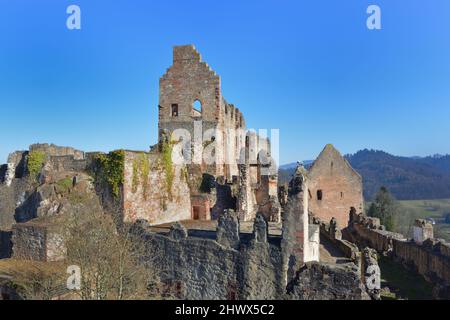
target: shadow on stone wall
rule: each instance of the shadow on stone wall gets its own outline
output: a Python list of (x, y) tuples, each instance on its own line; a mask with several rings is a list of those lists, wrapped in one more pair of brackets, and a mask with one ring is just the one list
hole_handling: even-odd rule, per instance
[(0, 230), (0, 259), (10, 258), (12, 254), (12, 241), (11, 243), (12, 232), (10, 231), (4, 231)]

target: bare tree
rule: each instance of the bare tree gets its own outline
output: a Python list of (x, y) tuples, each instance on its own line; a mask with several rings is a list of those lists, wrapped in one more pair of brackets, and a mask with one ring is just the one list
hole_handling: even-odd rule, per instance
[(82, 299), (112, 300), (119, 299), (144, 299), (149, 298), (147, 287), (154, 277), (154, 273), (143, 265), (140, 260), (144, 255), (145, 245), (141, 237), (133, 233), (129, 226), (123, 225), (118, 229), (109, 215), (97, 212), (76, 214), (70, 216), (66, 222), (65, 243), (67, 250), (67, 263), (79, 266), (81, 270), (81, 287), (80, 294)]
[(60, 265), (54, 268), (44, 267), (42, 262), (26, 261), (27, 266), (25, 269), (20, 267), (11, 274), (13, 279), (10, 283), (17, 293), (21, 298), (29, 300), (50, 300), (61, 294), (66, 293), (64, 285), (65, 283), (65, 275), (63, 269)]

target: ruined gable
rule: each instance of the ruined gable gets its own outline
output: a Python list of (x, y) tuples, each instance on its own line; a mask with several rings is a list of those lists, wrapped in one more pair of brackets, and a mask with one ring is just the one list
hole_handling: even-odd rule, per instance
[[(191, 44), (186, 46), (175, 46), (173, 50), (173, 64), (160, 79), (159, 116), (160, 125), (163, 127), (166, 122), (176, 123), (177, 122), (191, 122), (193, 117), (200, 117), (205, 121), (216, 122), (219, 118), (219, 113), (221, 105), (221, 91), (220, 78), (206, 63), (201, 60), (201, 56)], [(201, 104), (200, 114), (195, 111), (193, 105), (197, 99)]]
[(307, 174), (310, 180), (308, 193), (309, 199), (309, 211), (315, 216), (324, 221), (330, 221), (334, 216), (339, 227), (343, 228), (347, 226), (349, 218), (348, 213), (352, 206), (360, 213), (363, 209), (362, 182), (361, 177), (332, 145), (328, 144), (320, 154)]

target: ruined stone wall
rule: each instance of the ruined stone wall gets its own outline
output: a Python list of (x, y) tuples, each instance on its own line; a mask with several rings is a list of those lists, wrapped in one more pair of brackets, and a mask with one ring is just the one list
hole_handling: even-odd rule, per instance
[(83, 151), (80, 151), (70, 147), (65, 147), (57, 146), (53, 144), (32, 144), (34, 145), (30, 145), (29, 150), (30, 152), (39, 151), (43, 152), (50, 156), (71, 156), (75, 159), (77, 160), (81, 160), (85, 159), (85, 155)]
[(64, 156), (51, 156), (49, 160), (47, 161), (45, 169), (49, 171), (56, 172), (64, 172), (62, 171), (69, 172), (67, 171), (74, 172), (81, 172), (86, 170), (89, 164), (88, 160), (82, 159), (77, 159), (72, 155), (66, 155)]
[(211, 219), (217, 220), (222, 213), (227, 209), (231, 209), (236, 210), (238, 201), (237, 200), (238, 195), (233, 191), (235, 191), (232, 184), (228, 184), (223, 177), (216, 180), (215, 187), (215, 201), (211, 209)]
[(64, 259), (65, 255), (65, 248), (60, 234), (55, 230), (53, 230), (51, 225), (43, 224), (39, 224), (35, 222), (28, 223), (20, 223), (13, 226), (12, 236), (13, 250), (12, 258), (17, 259), (40, 261), (56, 261)]
[(281, 260), (281, 253), (278, 246), (270, 243), (264, 233), (267, 233), (267, 226), (261, 230), (260, 236), (256, 237), (247, 236), (243, 238), (239, 235), (239, 225), (236, 214), (230, 213), (224, 218), (220, 219), (217, 231), (209, 236), (205, 233), (205, 237), (190, 237), (182, 225), (175, 225), (168, 235), (157, 234), (149, 231), (140, 232), (145, 239), (147, 248), (145, 257), (148, 267), (156, 271), (162, 282), (176, 291), (174, 295), (179, 298), (190, 299), (272, 299), (281, 295), (283, 291), (279, 286), (281, 282), (278, 273)]
[(239, 164), (239, 185), (237, 195), (237, 209), (240, 215), (240, 219), (243, 221), (252, 221), (255, 217), (258, 209), (257, 204), (256, 195), (253, 188), (250, 175), (250, 171), (251, 167), (247, 164)]
[[(62, 179), (75, 176), (79, 173), (84, 172), (92, 161), (91, 156), (86, 156), (84, 152), (67, 147), (59, 147), (54, 145), (44, 144), (34, 144), (29, 147), (29, 151), (19, 151), (11, 153), (8, 158), (7, 168), (3, 181), (0, 185), (0, 232), (9, 233), (13, 224), (17, 222), (24, 222), (45, 214), (51, 210), (55, 203), (51, 201), (52, 196), (57, 197), (54, 191), (54, 186), (48, 184), (57, 182)], [(39, 176), (40, 180), (39, 182), (29, 178), (27, 166), (29, 153), (38, 151), (43, 152), (46, 156)], [(52, 211), (57, 211), (58, 206)]]
[(6, 176), (8, 169), (8, 165), (6, 164), (2, 165), (0, 165), (0, 184), (4, 184), (6, 180), (7, 177)]
[(259, 184), (255, 190), (257, 210), (265, 216), (269, 221), (274, 222), (281, 222), (281, 207), (278, 200), (277, 189), (277, 175), (262, 175), (259, 180), (260, 180)]
[(362, 178), (357, 172), (353, 170), (349, 164), (332, 145), (327, 145), (316, 160), (308, 173), (309, 181), (309, 211), (315, 216), (324, 221), (330, 221), (333, 216), (336, 220), (339, 228), (345, 228), (348, 224), (349, 217), (348, 213), (351, 207), (357, 208), (358, 212), (363, 212)]
[[(195, 136), (200, 135), (199, 141), (195, 140), (193, 148), (200, 150), (204, 147), (203, 142), (203, 134), (210, 129), (215, 129), (214, 140), (206, 139), (215, 145), (215, 165), (206, 169), (208, 173), (218, 176), (225, 176), (229, 178), (238, 173), (235, 162), (237, 151), (237, 141), (234, 135), (229, 136), (228, 129), (245, 128), (245, 123), (242, 115), (238, 109), (226, 102), (222, 95), (220, 77), (202, 60), (200, 55), (192, 45), (175, 46), (173, 52), (173, 64), (160, 79), (159, 112), (159, 136), (165, 132), (169, 134), (176, 129), (184, 129), (189, 132), (193, 142)], [(193, 106), (195, 101), (200, 101), (202, 110), (195, 110)], [(196, 131), (194, 121), (202, 121), (200, 131)], [(228, 157), (225, 151), (229, 145), (234, 156)]]
[(0, 186), (0, 230), (7, 231), (11, 230), (12, 225), (16, 222), (15, 217), (16, 208), (24, 203), (28, 194), (31, 192), (32, 188), (29, 183), (29, 182), (24, 179), (13, 179), (10, 185), (8, 186), (4, 184)]
[(125, 151), (125, 156), (123, 194), (123, 214), (125, 222), (133, 222), (139, 219), (145, 219), (151, 224), (158, 224), (175, 221), (191, 219), (191, 206), (189, 186), (188, 187), (186, 168), (181, 166), (165, 163), (169, 159), (164, 160), (161, 154), (150, 154), (142, 152)]
[(360, 279), (360, 270), (353, 264), (348, 264), (336, 265), (322, 264), (315, 262), (310, 262), (300, 269), (297, 275), (288, 285), (287, 290), (291, 299), (306, 300), (370, 300), (370, 296), (367, 293)]
[(354, 261), (355, 264), (359, 265), (361, 257), (361, 253), (356, 245), (347, 240), (342, 239), (342, 235), (339, 230), (337, 230), (329, 224), (322, 222), (320, 224), (320, 234), (336, 246), (344, 255), (346, 257)]
[(435, 285), (435, 296), (442, 298), (450, 298), (450, 245), (443, 240), (429, 239), (425, 240), (421, 245), (409, 239), (405, 239), (403, 235), (383, 230), (383, 226), (378, 225), (372, 221), (375, 218), (368, 218), (361, 214), (359, 215), (353, 214), (352, 222), (346, 235), (354, 242), (361, 246), (367, 245), (381, 253), (385, 253), (405, 267), (419, 273), (428, 281)]
[(196, 196), (191, 196), (191, 200), (192, 208), (191, 218), (195, 220), (211, 220), (211, 214), (210, 197), (206, 195), (194, 195)]
[(302, 166), (296, 170), (293, 178), (289, 184), (289, 196), (288, 203), (282, 217), (282, 248), (285, 253), (283, 256), (283, 267), (287, 268), (284, 272), (286, 276), (284, 280), (286, 284), (294, 278), (295, 274), (300, 267), (311, 258), (309, 255), (310, 250), (308, 249), (309, 243), (309, 235), (308, 202), (308, 198), (306, 192), (308, 188), (308, 182), (306, 172)]
[(163, 295), (183, 299), (329, 299), (367, 299), (364, 287), (359, 279), (358, 268), (353, 264), (335, 266), (320, 264), (300, 265), (288, 283), (286, 273), (288, 267), (283, 264), (290, 263), (289, 254), (285, 252), (279, 236), (269, 236), (266, 222), (261, 214), (256, 216), (253, 234), (239, 234), (239, 222), (234, 212), (228, 211), (219, 220), (217, 232), (190, 233), (182, 224), (174, 224), (168, 234), (160, 234), (149, 231), (144, 222), (140, 222), (135, 231), (145, 238), (147, 249), (145, 259), (147, 267), (155, 271), (161, 282), (159, 293)]

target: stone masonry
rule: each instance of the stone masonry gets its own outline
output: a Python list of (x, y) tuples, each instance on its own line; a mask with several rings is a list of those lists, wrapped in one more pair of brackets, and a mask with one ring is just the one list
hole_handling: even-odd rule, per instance
[(350, 165), (332, 145), (328, 143), (320, 154), (308, 172), (309, 181), (308, 197), (309, 195), (309, 209), (310, 213), (324, 221), (329, 221), (335, 217), (338, 228), (344, 228), (348, 225), (350, 208), (353, 207), (362, 213), (364, 204), (363, 195), (362, 178)]

